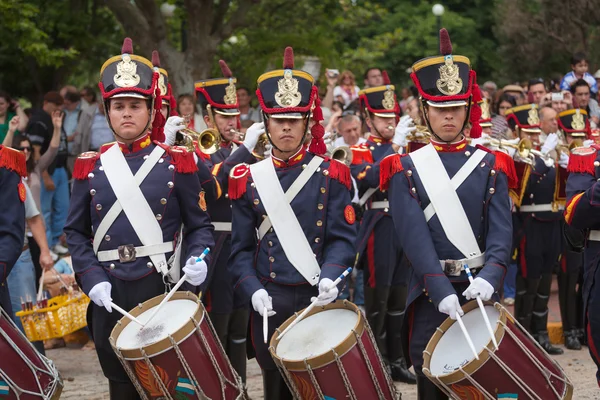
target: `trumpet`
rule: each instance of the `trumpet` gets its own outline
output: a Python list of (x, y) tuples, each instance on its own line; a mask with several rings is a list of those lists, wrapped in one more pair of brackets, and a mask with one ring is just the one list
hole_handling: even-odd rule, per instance
[(427, 126), (415, 124), (416, 130), (407, 135), (406, 139), (409, 141), (414, 142), (422, 142), (429, 143), (429, 142), (431, 138), (431, 134), (429, 131)]
[(195, 148), (195, 143), (197, 143), (200, 150), (205, 154), (209, 155), (215, 153), (219, 148), (220, 135), (218, 130), (210, 128), (206, 129), (199, 133), (189, 128), (182, 128), (177, 134), (175, 144), (186, 147), (189, 151), (193, 152)]
[(347, 146), (340, 146), (335, 148), (328, 152), (330, 158), (337, 160), (344, 163), (345, 165), (350, 166), (352, 162), (353, 156), (351, 149)]
[(531, 154), (535, 154), (535, 150), (533, 150), (533, 145), (530, 139), (524, 138), (515, 144), (510, 141), (503, 141), (500, 139), (496, 139), (490, 138), (487, 143), (500, 148), (507, 147), (516, 149), (519, 157), (521, 159), (524, 161), (529, 160)]
[(573, 139), (573, 141), (569, 144), (559, 144), (556, 149), (559, 159), (562, 153), (566, 153), (568, 156), (572, 151), (572, 150), (579, 147), (583, 147), (583, 140), (581, 139)]
[[(266, 158), (264, 154), (267, 150), (267, 146), (269, 143), (269, 139), (265, 131), (259, 137), (258, 141), (252, 154), (256, 158), (259, 160), (262, 160)], [(239, 138), (242, 142), (245, 138), (245, 133), (239, 133)]]

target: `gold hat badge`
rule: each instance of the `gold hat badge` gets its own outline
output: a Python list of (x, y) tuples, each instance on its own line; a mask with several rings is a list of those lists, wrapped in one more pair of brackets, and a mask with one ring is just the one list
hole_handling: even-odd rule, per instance
[(481, 112), (481, 119), (486, 120), (491, 118), (490, 112), (489, 109), (489, 104), (486, 99), (480, 104)]
[(113, 78), (115, 84), (120, 87), (134, 87), (138, 85), (140, 81), (140, 77), (137, 73), (137, 64), (131, 60), (130, 54), (124, 54), (121, 61), (117, 64), (117, 71)]
[(160, 91), (161, 96), (165, 96), (166, 95), (168, 90), (166, 85), (165, 84), (165, 79), (163, 74), (159, 73), (159, 77), (158, 84)]
[(384, 93), (384, 97), (382, 101), (382, 104), (385, 109), (389, 110), (393, 110), (395, 105), (394, 98), (394, 91), (388, 86), (385, 92)]
[(531, 108), (528, 113), (528, 117), (527, 121), (529, 125), (539, 125), (540, 122), (537, 110), (536, 108)]
[(585, 127), (585, 121), (583, 116), (580, 111), (580, 109), (576, 109), (574, 114), (572, 118), (571, 125), (572, 129), (577, 130), (583, 130)]
[(278, 90), (275, 94), (275, 100), (279, 106), (284, 107), (295, 107), (301, 102), (302, 98), (301, 94), (298, 90), (299, 85), (299, 81), (293, 77), (292, 70), (288, 69), (284, 71), (284, 77), (278, 81)]
[(440, 78), (437, 80), (436, 85), (440, 92), (446, 95), (455, 95), (459, 93), (462, 89), (463, 85), (463, 81), (459, 76), (459, 70), (458, 66), (453, 63), (453, 59), (451, 55), (446, 55), (444, 64), (439, 69)]
[(237, 100), (236, 86), (233, 82), (233, 79), (229, 78), (229, 84), (225, 89), (226, 94), (225, 95), (223, 99), (225, 103), (225, 104), (230, 105), (236, 104)]

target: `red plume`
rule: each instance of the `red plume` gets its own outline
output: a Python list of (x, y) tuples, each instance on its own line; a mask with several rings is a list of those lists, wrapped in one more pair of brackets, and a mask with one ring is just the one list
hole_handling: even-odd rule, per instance
[(321, 125), (321, 121), (325, 118), (323, 118), (322, 110), (320, 106), (320, 100), (318, 96), (317, 89), (316, 87), (313, 87), (313, 91), (315, 95), (315, 106), (313, 110), (313, 119), (315, 123), (311, 129), (312, 140), (309, 147), (309, 151), (314, 154), (320, 155), (324, 154), (327, 150), (326, 144), (323, 139), (325, 132), (325, 128)]
[(383, 70), (385, 71), (382, 72), (383, 80), (384, 85), (390, 85), (391, 83), (390, 79), (388, 75), (387, 71)]
[(481, 92), (477, 83), (476, 82), (476, 74), (474, 70), (472, 72), (473, 85), (472, 90), (472, 101), (470, 117), (470, 122), (472, 126), (470, 132), (470, 137), (474, 139), (481, 137), (482, 129), (479, 122), (481, 118), (482, 113), (480, 108), (479, 103), (482, 99)]
[(233, 76), (231, 71), (230, 69), (224, 60), (219, 60), (219, 64), (223, 75), (225, 78), (230, 78)]
[(125, 54), (125, 53), (129, 54), (133, 54), (133, 47), (132, 40), (128, 37), (126, 37), (123, 42), (121, 53), (121, 54)]
[(294, 57), (293, 48), (289, 46), (285, 48), (283, 63), (283, 68), (286, 69), (293, 69), (294, 67)]
[(159, 55), (158, 51), (154, 50), (152, 53), (152, 63), (154, 67), (156, 67), (160, 68), (161, 66), (160, 58)]
[(452, 45), (448, 32), (445, 28), (442, 28), (439, 32), (440, 48), (440, 52), (443, 56), (448, 55), (452, 54)]

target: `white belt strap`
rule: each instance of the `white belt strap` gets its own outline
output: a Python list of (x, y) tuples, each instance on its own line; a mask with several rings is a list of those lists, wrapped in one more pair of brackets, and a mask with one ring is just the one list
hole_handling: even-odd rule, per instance
[(427, 194), (438, 216), (441, 225), (449, 241), (468, 259), (482, 255), (467, 216), (439, 155), (431, 143), (420, 149), (410, 154), (412, 160)]
[(389, 201), (385, 200), (387, 201), (378, 201), (372, 202), (369, 208), (369, 209), (373, 210), (374, 209), (389, 209)]
[(564, 210), (564, 206), (562, 205), (545, 204), (541, 204), (539, 205), (522, 205), (519, 209), (519, 211), (524, 213), (539, 212), (546, 212), (548, 211), (553, 212), (557, 212), (561, 210)]
[[(120, 148), (115, 144), (111, 148), (101, 155), (101, 160), (105, 173), (113, 191), (124, 212), (141, 242), (145, 246), (149, 246), (163, 243), (163, 235), (162, 230), (130, 169)], [(168, 274), (168, 268), (165, 254), (149, 255), (158, 272), (164, 275)], [(157, 146), (152, 153), (159, 152), (161, 156), (165, 152), (161, 147)], [(150, 156), (144, 164), (144, 165), (150, 160)]]
[(589, 233), (588, 239), (592, 241), (600, 241), (600, 230), (590, 230)]
[(212, 222), (212, 224), (214, 228), (215, 231), (227, 232), (231, 232), (232, 227), (232, 223), (230, 222)]
[(364, 206), (369, 199), (379, 188), (379, 187), (375, 188), (370, 188), (366, 190), (359, 200), (359, 204), (361, 207)]
[[(292, 201), (309, 180), (311, 176), (315, 173), (317, 169), (324, 160), (320, 157), (316, 156), (311, 160), (307, 166), (298, 177), (292, 184), (285, 193), (285, 197), (288, 203), (291, 203)], [(260, 241), (271, 227), (272, 225), (269, 217), (267, 216), (260, 225), (258, 229), (258, 237)]]
[[(454, 190), (457, 190), (466, 179), (477, 166), (481, 162), (485, 156), (486, 152), (478, 149), (467, 161), (451, 179), (451, 183)], [(435, 210), (433, 204), (429, 204), (424, 211), (425, 217), (428, 223), (435, 214)]]
[[(321, 157), (315, 156), (292, 185), (286, 194), (284, 194), (271, 159), (266, 159), (250, 166), (251, 173), (259, 195), (288, 260), (305, 279), (313, 286), (317, 284), (320, 276), (320, 268), (307, 239), (290, 204), (290, 197), (293, 198), (301, 189), (323, 161)], [(302, 179), (299, 186), (291, 196), (287, 196), (294, 185)]]
[[(135, 257), (141, 257), (152, 256), (158, 254), (162, 254), (167, 253), (173, 251), (173, 242), (165, 242), (159, 244), (144, 246), (135, 247)], [(98, 261), (103, 262), (118, 260), (120, 259), (119, 250), (115, 249), (116, 250), (99, 251), (97, 255)]]

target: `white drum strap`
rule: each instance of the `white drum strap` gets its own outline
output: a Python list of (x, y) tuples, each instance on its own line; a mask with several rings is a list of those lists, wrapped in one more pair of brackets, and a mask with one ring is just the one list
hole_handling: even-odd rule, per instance
[[(132, 173), (119, 146), (115, 144), (107, 151), (101, 155), (101, 160), (106, 176), (117, 199), (113, 207), (119, 203), (138, 237), (144, 246), (159, 244), (163, 242), (162, 230), (140, 188), (137, 180)], [(158, 271), (164, 275), (168, 274), (168, 269), (165, 254), (158, 254), (149, 256)], [(151, 170), (165, 150), (158, 145), (145, 162), (142, 168), (152, 160), (156, 160), (149, 166)]]
[[(485, 151), (478, 149), (467, 161), (453, 177), (451, 180), (452, 187), (457, 190), (471, 173), (483, 159), (487, 153)], [(428, 222), (436, 213), (434, 208), (432, 204), (429, 204), (424, 211), (425, 217)]]
[(472, 258), (482, 254), (480, 250), (466, 214), (458, 196), (452, 184), (445, 168), (434, 146), (429, 144), (410, 154), (412, 160), (427, 194), (437, 214), (444, 232), (451, 243), (467, 258)]
[[(290, 204), (291, 199), (289, 197), (293, 198), (308, 181), (314, 172), (323, 161), (321, 157), (315, 156), (292, 185), (293, 186), (299, 181), (298, 187), (290, 195), (284, 194), (271, 159), (266, 159), (250, 166), (253, 180), (266, 212), (287, 257), (290, 262), (303, 277), (313, 286), (317, 284), (320, 276), (320, 267), (306, 237)], [(288, 193), (292, 190), (291, 186)]]
[[(288, 203), (292, 204), (291, 203), (296, 196), (309, 180), (311, 176), (315, 173), (317, 169), (324, 160), (320, 157), (316, 156), (311, 160), (307, 166), (298, 177), (292, 184), (285, 194), (285, 197)], [(260, 241), (271, 227), (272, 225), (269, 217), (267, 216), (260, 225), (258, 229), (258, 235)], [(252, 166), (250, 168), (252, 171)]]
[(361, 207), (365, 205), (366, 203), (370, 198), (379, 188), (379, 186), (375, 188), (368, 188), (359, 200), (359, 203), (358, 203)]

